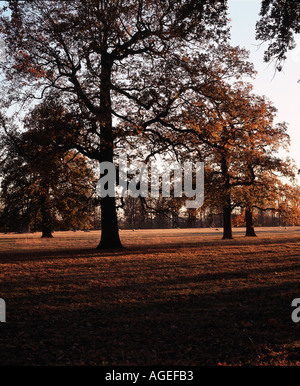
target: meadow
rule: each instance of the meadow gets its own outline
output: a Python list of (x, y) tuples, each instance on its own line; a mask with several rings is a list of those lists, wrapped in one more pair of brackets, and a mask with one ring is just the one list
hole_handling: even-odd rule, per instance
[(243, 365), (264, 366), (300, 365), (300, 323), (293, 323), (291, 302), (295, 298), (300, 298), (300, 227), (278, 228), (257, 228), (257, 238), (244, 238), (244, 228), (234, 228), (234, 240), (221, 240), (222, 229), (120, 230), (125, 249), (113, 252), (96, 250), (100, 235), (99, 231), (83, 232), (56, 232), (53, 239), (41, 239), (41, 234), (0, 234), (0, 297), (6, 301), (6, 323), (0, 323), (0, 365), (62, 365), (95, 366), (140, 365), (239, 366)]

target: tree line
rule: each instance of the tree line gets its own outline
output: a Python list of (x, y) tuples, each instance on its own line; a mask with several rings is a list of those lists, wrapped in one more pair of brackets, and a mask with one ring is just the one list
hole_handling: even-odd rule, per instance
[[(271, 210), (297, 222), (299, 189), (295, 184), (296, 169), (292, 161), (279, 155), (281, 149), (288, 147), (287, 123), (275, 123), (276, 109), (266, 97), (255, 95), (249, 82), (256, 74), (245, 50), (229, 45), (229, 25), (226, 1), (125, 0), (30, 1), (11, 0), (2, 6), (0, 24), (7, 48), (7, 61), (0, 66), (6, 78), (2, 82), (2, 182), (1, 187), (2, 222), (36, 223), (48, 237), (53, 226), (87, 228), (95, 206), (101, 205), (101, 239), (98, 248), (121, 248), (122, 244), (119, 236), (118, 213), (126, 214), (131, 200), (120, 200), (116, 197), (95, 197), (94, 189), (97, 172), (94, 165), (104, 162), (116, 163), (116, 151), (124, 149), (132, 159), (148, 162), (157, 155), (173, 159), (205, 162), (205, 201), (203, 210), (222, 214), (223, 238), (232, 238), (232, 214), (235, 208), (242, 208), (245, 214), (248, 235), (253, 235), (254, 210)], [(298, 7), (291, 8), (293, 1), (269, 1), (262, 1), (261, 21), (257, 26), (259, 39), (269, 39), (278, 36), (279, 46), (275, 49), (273, 44), (266, 59), (277, 56), (281, 64), (285, 52), (292, 46), (292, 33), (297, 31)], [(154, 200), (140, 198), (139, 204), (142, 210), (156, 216), (180, 216), (183, 210), (183, 201), (179, 199)], [(282, 25), (272, 23), (273, 18), (282, 20)], [(190, 218), (198, 214), (190, 210)], [(14, 112), (8, 116), (13, 106)]]

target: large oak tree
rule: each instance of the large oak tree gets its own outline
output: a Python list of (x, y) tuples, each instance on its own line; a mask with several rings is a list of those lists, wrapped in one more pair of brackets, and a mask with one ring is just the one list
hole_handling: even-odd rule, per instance
[[(81, 142), (76, 145), (87, 156), (100, 162), (113, 162), (115, 141), (120, 137), (126, 137), (130, 129), (134, 135), (158, 125), (163, 125), (162, 121), (174, 106), (174, 101), (193, 84), (192, 76), (186, 78), (188, 57), (193, 57), (193, 63), (200, 71), (208, 49), (227, 35), (226, 7), (223, 1), (195, 0), (146, 0), (118, 0), (28, 1), (8, 0), (10, 16), (1, 16), (1, 30), (6, 40), (8, 61), (2, 65), (9, 83), (5, 97), (6, 106), (10, 107), (13, 101), (29, 102), (34, 98), (42, 98), (52, 89), (60, 90), (60, 97), (74, 116), (73, 128), (81, 135)], [(115, 197), (103, 197), (101, 201), (102, 227), (100, 248), (120, 248), (121, 244), (118, 231)], [(131, 125), (135, 114), (139, 115), (139, 125)]]

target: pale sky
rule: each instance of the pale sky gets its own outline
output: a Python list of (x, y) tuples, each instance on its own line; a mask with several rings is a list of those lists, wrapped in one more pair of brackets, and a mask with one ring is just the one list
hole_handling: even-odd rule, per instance
[(284, 64), (282, 72), (275, 72), (274, 63), (267, 63), (263, 62), (263, 55), (267, 45), (255, 40), (255, 26), (256, 22), (259, 18), (261, 0), (229, 0), (229, 16), (231, 19), (232, 30), (231, 31), (232, 45), (238, 45), (245, 48), (250, 51), (250, 61), (254, 64), (255, 68), (258, 73), (253, 83), (255, 92), (260, 95), (265, 95), (273, 102), (274, 106), (278, 109), (277, 122), (288, 122), (288, 133), (291, 139), (290, 153), (290, 157), (294, 159), (300, 170), (300, 83), (297, 82), (300, 78), (300, 37), (297, 37), (297, 47), (288, 53), (288, 58)]

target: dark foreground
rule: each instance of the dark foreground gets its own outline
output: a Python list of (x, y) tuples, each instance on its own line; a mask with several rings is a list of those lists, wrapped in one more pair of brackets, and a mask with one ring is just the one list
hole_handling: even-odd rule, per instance
[(300, 365), (300, 323), (293, 323), (291, 302), (295, 298), (300, 298), (300, 234), (298, 230), (289, 234), (265, 233), (254, 239), (247, 239), (241, 236), (227, 242), (204, 235), (196, 236), (195, 230), (173, 233), (161, 231), (142, 231), (122, 233), (128, 248), (121, 252), (101, 252), (94, 249), (95, 240), (90, 234), (86, 234), (87, 245), (83, 242), (85, 235), (81, 234), (82, 242), (77, 249), (64, 242), (63, 238), (56, 237), (41, 249), (40, 241), (32, 240), (32, 252), (28, 239), (25, 249), (18, 250), (9, 244), (10, 235), (3, 237), (0, 255), (0, 297), (6, 301), (6, 323), (0, 323), (0, 365), (98, 365), (102, 366), (121, 365), (196, 365)]

